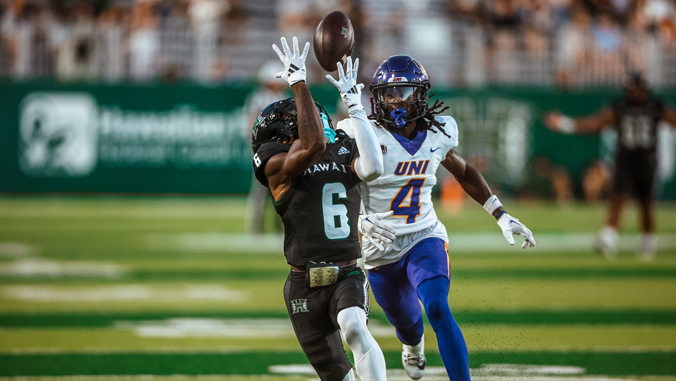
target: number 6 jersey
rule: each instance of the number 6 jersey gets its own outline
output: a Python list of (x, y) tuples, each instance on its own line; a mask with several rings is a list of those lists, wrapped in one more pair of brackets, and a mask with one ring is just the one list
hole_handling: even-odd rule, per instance
[[(351, 169), (351, 164), (358, 155), (356, 141), (344, 135), (334, 143), (328, 143), (322, 156), (301, 175), (293, 178), (289, 190), (280, 200), (273, 203), (284, 224), (284, 252), (288, 263), (295, 266), (304, 266), (309, 262), (337, 262), (360, 258), (361, 254), (358, 238), (357, 227), (360, 199), (356, 186), (361, 180)], [(269, 159), (275, 155), (290, 150), (290, 145), (273, 142), (262, 144), (254, 156), (253, 162), (255, 176), (266, 188), (268, 184), (264, 169)]]
[[(401, 258), (418, 240), (430, 237), (438, 237), (448, 241), (445, 229), (438, 220), (434, 210), (431, 196), (433, 187), (437, 182), (436, 171), (448, 151), (458, 145), (458, 133), (456, 121), (451, 116), (436, 116), (437, 120), (447, 123), (443, 128), (450, 137), (440, 132), (421, 131), (411, 140), (393, 133), (371, 121), (373, 127), (383, 150), (384, 172), (379, 178), (359, 186), (364, 214), (369, 214), (393, 211), (393, 216), (386, 219), (395, 228), (397, 239), (389, 250), (382, 252), (366, 241), (361, 242), (364, 255), (366, 268), (371, 268), (395, 262)], [(349, 135), (353, 135), (351, 121), (347, 119), (337, 123), (337, 128), (345, 130)]]

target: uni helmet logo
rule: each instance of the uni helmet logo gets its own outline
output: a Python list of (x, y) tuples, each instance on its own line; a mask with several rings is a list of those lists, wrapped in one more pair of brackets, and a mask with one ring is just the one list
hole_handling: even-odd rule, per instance
[(343, 34), (344, 38), (347, 38), (348, 37), (348, 33), (349, 33), (348, 29), (344, 27), (342, 27), (341, 34), (342, 36)]
[(407, 78), (405, 77), (393, 77), (388, 81), (391, 82), (408, 82)]

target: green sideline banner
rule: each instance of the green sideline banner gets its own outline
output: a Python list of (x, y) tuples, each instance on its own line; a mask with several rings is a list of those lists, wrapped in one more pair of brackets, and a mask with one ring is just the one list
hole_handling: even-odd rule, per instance
[[(256, 89), (254, 85), (234, 85), (211, 87), (186, 84), (168, 85), (132, 85), (64, 84), (48, 82), (2, 82), (0, 88), (0, 191), (7, 194), (52, 193), (96, 194), (101, 193), (146, 194), (247, 194), (251, 181), (251, 152), (247, 133), (249, 118), (243, 108), (247, 96)], [(582, 115), (596, 111), (620, 93), (611, 91), (562, 92), (551, 89), (496, 88), (492, 89), (436, 89), (437, 97), (451, 108), (446, 112), (456, 118), (460, 131), (460, 153), (483, 164), (490, 182), (508, 192), (525, 181), (532, 158), (543, 157), (567, 169), (576, 183), (587, 166), (601, 154), (599, 138), (592, 136), (566, 136), (552, 133), (541, 125), (541, 112), (557, 109), (571, 115)], [(336, 109), (338, 94), (331, 86), (312, 88), (313, 96), (333, 114)], [(671, 167), (663, 171), (662, 198), (676, 199), (676, 187)], [(664, 94), (668, 99), (676, 99), (676, 93)]]

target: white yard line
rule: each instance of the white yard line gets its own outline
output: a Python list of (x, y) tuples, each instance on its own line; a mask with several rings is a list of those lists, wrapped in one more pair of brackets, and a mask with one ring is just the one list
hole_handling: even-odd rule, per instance
[[(508, 364), (485, 364), (481, 368), (469, 369), (473, 380), (509, 381), (631, 381), (635, 380), (624, 378), (611, 378), (600, 375), (585, 375), (586, 368), (571, 366), (555, 366)], [(310, 365), (297, 364), (293, 365), (275, 365), (268, 368), (269, 373), (303, 376), (317, 376), (314, 370)], [(447, 378), (445, 367), (426, 367), (424, 379), (432, 379)], [(409, 381), (410, 379), (403, 369), (389, 369), (387, 373), (387, 381)]]
[[(146, 247), (155, 250), (181, 250), (192, 252), (249, 253), (256, 254), (281, 254), (283, 249), (283, 236), (279, 234), (263, 234), (259, 235), (222, 233), (185, 233), (172, 235), (164, 234), (153, 234), (146, 237)], [(587, 252), (593, 250), (596, 239), (596, 234), (584, 233), (540, 233), (536, 232), (537, 248), (517, 251), (521, 253), (541, 254), (545, 252)], [(508, 251), (513, 251), (517, 248), (508, 245), (502, 235), (497, 232), (495, 234), (475, 233), (449, 233), (449, 252), (481, 252), (490, 253)], [(676, 250), (676, 234), (658, 234), (657, 239), (658, 250)], [(634, 234), (621, 236), (618, 245), (619, 250), (635, 251), (641, 236)], [(517, 243), (522, 241), (521, 237), (516, 236)]]
[(175, 302), (199, 300), (232, 301), (232, 302), (246, 300), (248, 296), (248, 291), (232, 290), (219, 285), (191, 285), (168, 289), (160, 289), (145, 285), (94, 286), (89, 287), (85, 289), (79, 288), (55, 286), (37, 286), (27, 285), (25, 286), (7, 286), (2, 288), (5, 298), (27, 301), (50, 303), (82, 303), (103, 304), (113, 301), (145, 301), (149, 303), (156, 302)]

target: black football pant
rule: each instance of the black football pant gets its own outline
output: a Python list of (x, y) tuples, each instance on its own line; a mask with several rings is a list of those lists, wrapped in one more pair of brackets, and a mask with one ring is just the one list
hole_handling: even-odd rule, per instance
[(284, 289), (284, 297), (296, 336), (305, 354), (322, 381), (342, 381), (345, 376), (352, 368), (344, 350), (337, 320), (337, 315), (341, 310), (351, 307), (359, 307), (364, 309), (368, 316), (369, 310), (368, 282), (364, 271), (356, 265), (342, 267), (338, 282), (330, 286), (315, 288), (306, 287), (306, 272), (291, 271), (287, 279)]

